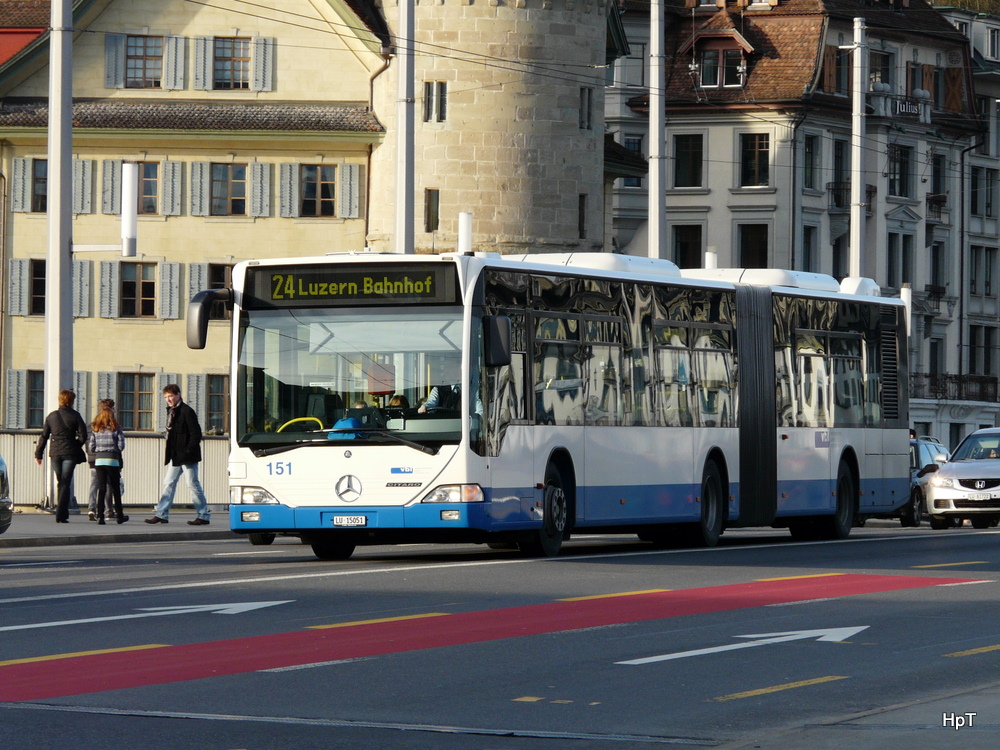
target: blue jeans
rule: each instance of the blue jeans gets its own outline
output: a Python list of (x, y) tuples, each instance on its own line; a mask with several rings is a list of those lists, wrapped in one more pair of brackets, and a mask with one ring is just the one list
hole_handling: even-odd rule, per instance
[(184, 474), (188, 487), (192, 494), (194, 507), (198, 517), (209, 521), (210, 514), (206, 497), (198, 477), (198, 463), (194, 463), (181, 466), (168, 465), (164, 479), (161, 497), (154, 514), (161, 519), (168, 520), (169, 512), (174, 500), (174, 496), (177, 484), (182, 473)]
[(73, 458), (65, 457), (50, 457), (51, 465), (57, 480), (57, 499), (56, 520), (68, 520), (72, 483), (76, 463)]

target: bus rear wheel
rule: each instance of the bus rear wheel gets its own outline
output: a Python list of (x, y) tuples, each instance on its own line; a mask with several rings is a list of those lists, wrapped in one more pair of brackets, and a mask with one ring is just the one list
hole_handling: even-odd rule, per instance
[(562, 544), (567, 535), (569, 512), (569, 501), (565, 492), (563, 479), (559, 468), (550, 464), (546, 470), (544, 486), (543, 507), (543, 517), (541, 527), (537, 530), (529, 533), (517, 543), (524, 554), (534, 557), (554, 557), (558, 555)]
[(345, 560), (350, 558), (354, 551), (356, 546), (355, 544), (342, 539), (325, 537), (327, 538), (313, 538), (308, 541), (316, 557), (322, 560)]

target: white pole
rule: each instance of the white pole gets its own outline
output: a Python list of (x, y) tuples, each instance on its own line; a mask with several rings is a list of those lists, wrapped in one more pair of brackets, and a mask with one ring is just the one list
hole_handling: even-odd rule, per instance
[(853, 76), (854, 76), (852, 118), (851, 210), (850, 219), (850, 249), (849, 276), (854, 277), (861, 276), (864, 230), (864, 202), (866, 173), (864, 167), (865, 108), (868, 85), (868, 63), (864, 19), (859, 17), (854, 19)]
[(472, 252), (472, 213), (468, 212), (459, 212), (458, 231), (458, 244), (457, 249), (459, 253), (468, 253)]
[(649, 147), (648, 236), (648, 258), (660, 258), (666, 235), (665, 202), (666, 164), (663, 153), (665, 146), (665, 97), (666, 75), (664, 60), (665, 13), (662, 0), (652, 0), (650, 11), (650, 36)]
[(397, 87), (397, 145), (395, 231), (394, 243), (396, 252), (413, 254), (414, 250), (414, 178), (413, 167), (415, 108), (414, 87), (413, 52), (414, 23), (413, 12), (414, 0), (399, 0), (398, 34), (395, 41), (396, 53), (399, 64)]
[(136, 257), (137, 244), (138, 177), (139, 165), (133, 162), (126, 162), (122, 164), (121, 195), (121, 234), (122, 246), (121, 251), (123, 257)]
[(909, 282), (903, 283), (900, 289), (900, 297), (905, 306), (906, 329), (908, 338), (912, 335), (911, 329), (912, 325), (912, 288)]
[(704, 268), (709, 269), (714, 269), (718, 267), (717, 253), (715, 246), (710, 246), (706, 249), (704, 261)]
[(72, 0), (51, 0), (51, 11), (49, 94), (49, 127), (47, 172), (48, 192), (47, 201), (48, 243), (46, 261), (46, 351), (45, 394), (46, 412), (58, 408), (58, 391), (73, 388), (73, 340), (71, 295), (72, 138)]

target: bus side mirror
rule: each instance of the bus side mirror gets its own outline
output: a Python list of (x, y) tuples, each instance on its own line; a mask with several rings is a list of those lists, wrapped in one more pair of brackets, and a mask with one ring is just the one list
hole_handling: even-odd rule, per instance
[(203, 290), (195, 294), (189, 303), (188, 309), (186, 335), (188, 347), (194, 349), (204, 349), (206, 345), (208, 325), (211, 307), (217, 300), (231, 305), (233, 298), (232, 290), (228, 288)]
[(511, 321), (509, 317), (497, 315), (483, 316), (483, 331), (485, 350), (485, 366), (490, 367), (501, 367), (511, 364)]

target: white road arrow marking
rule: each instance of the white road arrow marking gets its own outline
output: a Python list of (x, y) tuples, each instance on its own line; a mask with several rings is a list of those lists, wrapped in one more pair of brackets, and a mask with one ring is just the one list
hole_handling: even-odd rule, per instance
[(238, 603), (144, 608), (140, 609), (141, 614), (134, 614), (41, 623), (37, 623), (9, 626), (0, 626), (0, 632), (46, 628), (73, 625), (164, 616), (201, 613), (230, 614), (238, 614), (267, 607), (290, 603), (295, 600), (250, 602)]
[(617, 662), (617, 664), (638, 665), (717, 653), (799, 640), (808, 640), (813, 639), (826, 642), (843, 642), (870, 626), (794, 631), (764, 634), (742, 635), (734, 637), (760, 639), (754, 641), (655, 656), (632, 660)]

